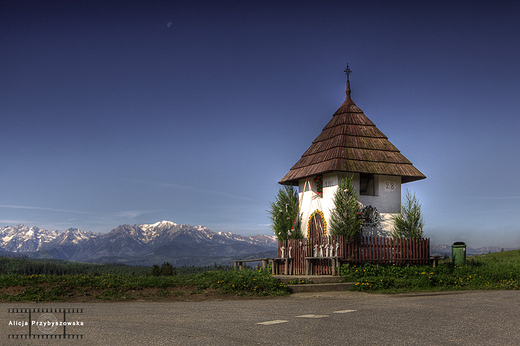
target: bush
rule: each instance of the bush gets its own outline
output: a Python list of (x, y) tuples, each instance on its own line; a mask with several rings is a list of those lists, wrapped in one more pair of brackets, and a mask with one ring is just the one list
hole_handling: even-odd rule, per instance
[(271, 226), (279, 242), (280, 241), (291, 239), (299, 239), (304, 238), (300, 228), (299, 207), (299, 201), (298, 192), (292, 186), (285, 186), (279, 189), (275, 202), (270, 203), (269, 217), (272, 223)]
[(353, 175), (349, 175), (340, 181), (337, 189), (334, 194), (334, 204), (335, 208), (331, 210), (330, 221), (330, 225), (331, 235), (342, 235), (349, 239), (355, 239), (361, 236), (363, 224), (362, 212), (356, 191), (353, 187)]
[(153, 276), (161, 276), (161, 271), (160, 267), (156, 264), (155, 263), (152, 267), (151, 274)]
[(421, 205), (414, 192), (413, 196), (409, 191), (407, 191), (405, 204), (401, 208), (401, 212), (392, 218), (394, 225), (393, 234), (395, 237), (416, 238), (423, 238), (424, 236), (423, 230), (424, 224), (421, 214)]
[(520, 263), (515, 261), (502, 262), (470, 260), (466, 266), (454, 266), (450, 263), (441, 264), (437, 267), (423, 266), (412, 266), (408, 267), (395, 265), (383, 265), (377, 266), (369, 263), (359, 266), (342, 265), (341, 273), (347, 280), (356, 284), (350, 289), (360, 291), (374, 291), (390, 293), (412, 291), (486, 289), (518, 289), (520, 285)]

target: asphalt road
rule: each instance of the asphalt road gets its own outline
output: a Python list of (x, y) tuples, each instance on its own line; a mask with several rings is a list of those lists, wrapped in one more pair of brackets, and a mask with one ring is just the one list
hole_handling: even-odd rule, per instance
[[(358, 344), (399, 345), (517, 345), (520, 341), (520, 291), (467, 291), (441, 294), (377, 295), (356, 292), (304, 293), (281, 298), (195, 302), (134, 302), (112, 303), (0, 303), (0, 344), (5, 345), (262, 345), (350, 345)], [(83, 334), (83, 340), (13, 340), (8, 338), (9, 334), (28, 334), (28, 327), (9, 325), (9, 321), (28, 321), (28, 313), (9, 313), (9, 308), (84, 308), (83, 314), (67, 314), (67, 321), (83, 322), (84, 326), (67, 327), (66, 334)], [(37, 320), (41, 314), (32, 313), (31, 320)], [(43, 334), (33, 325), (32, 333)], [(53, 334), (63, 333), (63, 328), (59, 327)], [(56, 313), (57, 320), (61, 321), (61, 313)]]

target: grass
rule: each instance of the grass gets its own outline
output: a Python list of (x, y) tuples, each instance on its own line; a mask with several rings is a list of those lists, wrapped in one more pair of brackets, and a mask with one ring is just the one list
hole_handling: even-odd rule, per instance
[(394, 293), (416, 291), (486, 290), (499, 289), (520, 289), (520, 250), (514, 250), (505, 252), (469, 257), (465, 266), (454, 266), (449, 262), (442, 263), (436, 268), (428, 266), (412, 266), (408, 268), (394, 265), (386, 266), (379, 266), (368, 264), (361, 266), (342, 266), (342, 273), (348, 281), (356, 283), (351, 289), (357, 291), (364, 291), (384, 293)]
[[(149, 300), (200, 300), (206, 297), (236, 297), (277, 296), (289, 294), (287, 286), (272, 277), (267, 270), (246, 269), (239, 271), (214, 270), (186, 275), (166, 276), (136, 275), (134, 270), (131, 274), (112, 274), (108, 273), (94, 274), (54, 275), (32, 274), (28, 275), (11, 273), (0, 275), (0, 301), (33, 301), (38, 302), (61, 301), (119, 301), (140, 299)], [(371, 292), (390, 293), (421, 291), (520, 289), (520, 249), (505, 252), (469, 257), (466, 266), (453, 266), (449, 261), (434, 268), (427, 266), (413, 266), (409, 268), (394, 265), (388, 266), (379, 266), (368, 264), (361, 266), (343, 266), (341, 271), (348, 281), (355, 282), (351, 290)], [(291, 283), (310, 283), (304, 281)]]
[(34, 301), (38, 302), (53, 301), (88, 300), (120, 300), (143, 299), (171, 299), (193, 295), (250, 296), (275, 296), (288, 294), (287, 286), (275, 279), (265, 270), (211, 271), (189, 275), (165, 276), (105, 275), (31, 275), (9, 274), (0, 276), (0, 301)]

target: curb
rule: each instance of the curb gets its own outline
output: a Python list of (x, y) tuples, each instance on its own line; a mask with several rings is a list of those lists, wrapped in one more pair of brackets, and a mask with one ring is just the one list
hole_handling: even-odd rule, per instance
[(322, 275), (274, 275), (272, 276), (280, 281), (280, 282), (288, 284), (293, 280), (297, 280), (311, 282), (314, 284), (337, 283), (344, 283), (344, 277), (340, 276)]
[(292, 293), (296, 293), (317, 292), (323, 292), (344, 291), (348, 291), (353, 284), (354, 283), (326, 283), (324, 284), (306, 284), (286, 285)]

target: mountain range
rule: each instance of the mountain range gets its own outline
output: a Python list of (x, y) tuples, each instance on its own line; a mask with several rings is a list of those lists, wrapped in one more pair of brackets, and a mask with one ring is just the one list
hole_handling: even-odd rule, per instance
[(165, 221), (152, 224), (132, 225), (121, 225), (107, 233), (94, 233), (72, 228), (65, 231), (52, 231), (21, 225), (0, 227), (0, 255), (22, 255), (31, 258), (42, 258), (101, 263), (118, 263), (130, 265), (153, 265), (168, 262), (177, 267), (182, 266), (231, 265), (230, 260), (263, 257), (276, 257), (277, 241), (275, 236), (262, 235), (252, 236), (243, 236), (229, 232), (214, 232), (203, 226), (194, 226)]
[[(169, 262), (176, 267), (185, 266), (231, 265), (231, 259), (276, 257), (277, 247), (277, 240), (275, 236), (261, 235), (247, 237), (229, 232), (214, 232), (201, 225), (194, 226), (165, 221), (152, 224), (130, 225), (121, 225), (107, 233), (95, 233), (73, 228), (62, 231), (52, 231), (21, 225), (0, 227), (0, 257), (25, 256), (31, 258), (67, 260), (82, 262), (107, 263), (118, 263), (130, 265), (144, 265), (148, 266)], [(489, 246), (475, 248), (467, 246), (467, 256), (514, 249)], [(431, 255), (451, 255), (451, 245), (431, 245)]]
[[(486, 246), (477, 248), (466, 246), (466, 252), (467, 256), (491, 253), (503, 251), (508, 251), (518, 249), (516, 248), (503, 248), (495, 246)], [(430, 250), (430, 255), (439, 255), (443, 256), (447, 254), (447, 255), (451, 257), (452, 251), (452, 245), (439, 244), (441, 245), (431, 245)]]

